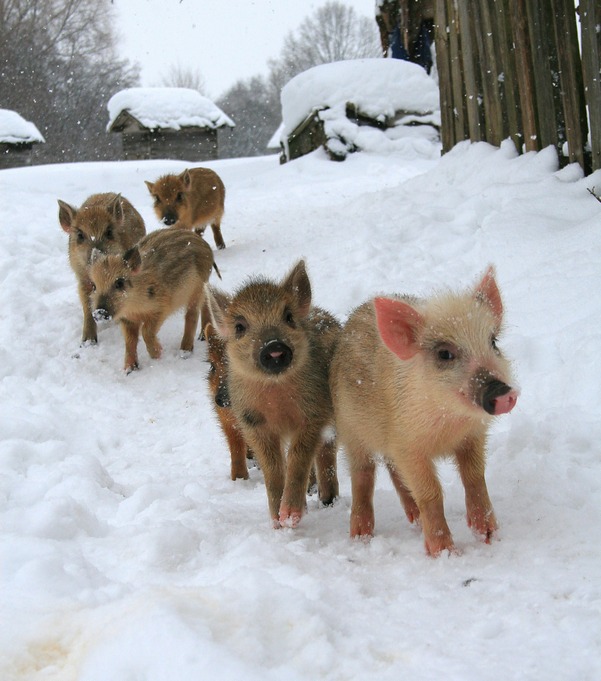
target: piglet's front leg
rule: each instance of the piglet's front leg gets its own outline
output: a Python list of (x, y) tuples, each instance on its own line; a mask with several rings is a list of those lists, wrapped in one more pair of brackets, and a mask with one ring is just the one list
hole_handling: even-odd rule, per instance
[(126, 320), (122, 320), (121, 325), (125, 343), (125, 350), (124, 369), (127, 375), (138, 368), (138, 360), (137, 349), (139, 334), (140, 324)]
[(467, 523), (470, 528), (487, 543), (489, 544), (498, 526), (488, 492), (484, 475), (485, 466), (484, 447), (484, 438), (469, 438), (456, 453), (457, 461), (460, 474), (465, 490), (465, 496)]

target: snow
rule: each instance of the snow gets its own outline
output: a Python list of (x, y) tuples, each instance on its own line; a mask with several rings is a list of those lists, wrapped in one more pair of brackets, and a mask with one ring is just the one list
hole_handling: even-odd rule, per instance
[(349, 60), (320, 65), (298, 74), (285, 85), (281, 94), (284, 134), (289, 135), (312, 111), (328, 107), (344, 115), (344, 108), (348, 102), (353, 103), (363, 114), (380, 121), (394, 118), (397, 112), (431, 113), (439, 110), (439, 92), (435, 81), (418, 65), (403, 60), (374, 58), (370, 59)]
[(137, 87), (123, 90), (112, 96), (108, 103), (109, 118), (108, 131), (122, 111), (127, 111), (145, 127), (149, 129), (164, 128), (178, 130), (184, 127), (203, 127), (216, 128), (224, 126), (234, 127), (234, 123), (218, 106), (195, 90), (187, 88), (163, 87)]
[(229, 480), (229, 454), (206, 389), (206, 349), (200, 342), (188, 360), (178, 358), (183, 314), (170, 318), (160, 331), (165, 357), (153, 362), (140, 344), (140, 372), (122, 373), (123, 339), (117, 326), (101, 327), (98, 346), (80, 348), (81, 310), (66, 253), (66, 237), (57, 222), (57, 197), (77, 205), (93, 192), (120, 191), (141, 211), (149, 229), (159, 228), (144, 181), (186, 168), (186, 162), (148, 161), (42, 166), (1, 171), (0, 245), (0, 535), (1, 577), (0, 678), (4, 681), (188, 681), (192, 679), (365, 681), (401, 679), (463, 681), (592, 681), (601, 678), (601, 494), (599, 349), (601, 345), (600, 205), (586, 190), (601, 185), (601, 171), (584, 179), (577, 165), (558, 170), (553, 149), (517, 156), (512, 145), (461, 144), (441, 158), (435, 142), (405, 138), (392, 150), (354, 153), (342, 164), (331, 163), (322, 150), (281, 166), (276, 156), (210, 162), (226, 183), (225, 251), (215, 251), (225, 290), (232, 291), (252, 273), (282, 278), (300, 257), (305, 257), (316, 303), (344, 319), (355, 305), (378, 293), (426, 294), (445, 285), (459, 289), (476, 283), (490, 262), (495, 265), (506, 308), (506, 330), (499, 343), (514, 362), (522, 393), (515, 410), (497, 419), (490, 433), (487, 478), (500, 529), (498, 540), (484, 545), (466, 528), (462, 486), (451, 464), (440, 464), (447, 518), (461, 555), (428, 559), (419, 530), (408, 524), (387, 474), (381, 470), (376, 487), (376, 535), (369, 544), (349, 540), (350, 480), (344, 453), (339, 453), (340, 498), (332, 508), (320, 508), (314, 496), (298, 529), (271, 530), (261, 471), (252, 468), (249, 481)]
[(35, 125), (21, 117), (17, 112), (5, 109), (0, 109), (0, 143), (8, 143), (13, 144), (24, 143), (45, 142), (43, 137)]

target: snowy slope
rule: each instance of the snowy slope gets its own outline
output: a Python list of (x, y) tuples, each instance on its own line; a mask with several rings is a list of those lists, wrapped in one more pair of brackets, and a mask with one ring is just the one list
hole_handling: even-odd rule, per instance
[(440, 160), (438, 147), (424, 140), (408, 140), (389, 154), (359, 153), (336, 165), (319, 152), (280, 167), (275, 157), (211, 162), (228, 187), (223, 232), (228, 248), (215, 254), (229, 292), (254, 272), (281, 278), (301, 256), (306, 258), (316, 302), (344, 319), (352, 307), (380, 291), (425, 294), (444, 285), (459, 289), (474, 283), (490, 262), (495, 264), (508, 316), (502, 347), (513, 360), (523, 393), (514, 412), (497, 420), (490, 437), (487, 479), (501, 530), (493, 545), (480, 544), (465, 525), (462, 487), (452, 466), (441, 465), (447, 519), (462, 555), (428, 559), (418, 530), (408, 525), (387, 475), (379, 475), (376, 492), (376, 537), (368, 544), (349, 540), (350, 481), (343, 453), (339, 454), (341, 497), (333, 508), (319, 508), (314, 497), (298, 529), (271, 530), (261, 472), (253, 468), (249, 482), (229, 480), (229, 455), (207, 395), (205, 349), (200, 343), (189, 360), (178, 358), (183, 315), (170, 318), (159, 334), (166, 352), (160, 361), (151, 361), (141, 344), (139, 372), (124, 376), (122, 337), (117, 326), (103, 327), (96, 348), (80, 348), (81, 316), (74, 278), (66, 258), (66, 236), (57, 223), (57, 197), (77, 205), (93, 192), (120, 191), (140, 210), (150, 230), (158, 227), (144, 182), (186, 164), (160, 161), (47, 166), (0, 171), (0, 247), (0, 609), (0, 678), (4, 681), (110, 681), (398, 680), (497, 681), (501, 679), (592, 681), (601, 677), (601, 438), (599, 352), (601, 345), (601, 206), (585, 189), (601, 183), (601, 172), (583, 180), (577, 166), (557, 171), (552, 149), (516, 158), (511, 146), (461, 145)]

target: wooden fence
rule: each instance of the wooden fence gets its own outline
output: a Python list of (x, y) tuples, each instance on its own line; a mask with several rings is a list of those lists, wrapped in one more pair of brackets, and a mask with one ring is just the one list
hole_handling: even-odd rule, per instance
[[(435, 0), (435, 42), (441, 101), (443, 152), (462, 140), (485, 141), (498, 146), (503, 139), (511, 138), (519, 151), (539, 150), (551, 144), (557, 148), (560, 159), (579, 163), (587, 173), (601, 168), (601, 4), (600, 0), (581, 0), (576, 11), (573, 0)], [(577, 12), (581, 21), (582, 49), (578, 46)], [(590, 132), (590, 147), (586, 144)]]

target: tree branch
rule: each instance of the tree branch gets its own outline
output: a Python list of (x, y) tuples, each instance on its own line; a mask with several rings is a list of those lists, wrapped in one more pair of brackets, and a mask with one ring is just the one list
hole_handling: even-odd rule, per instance
[(587, 190), (591, 195), (597, 199), (597, 201), (601, 202), (601, 196), (598, 195), (595, 191), (595, 187), (591, 188), (587, 188)]

